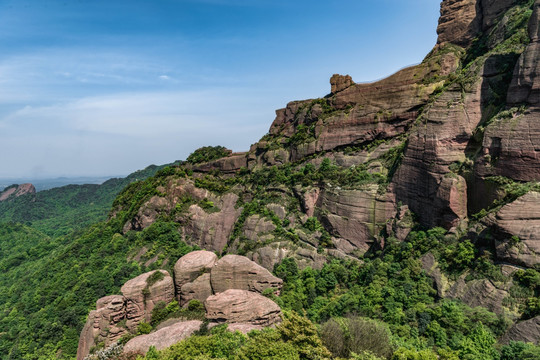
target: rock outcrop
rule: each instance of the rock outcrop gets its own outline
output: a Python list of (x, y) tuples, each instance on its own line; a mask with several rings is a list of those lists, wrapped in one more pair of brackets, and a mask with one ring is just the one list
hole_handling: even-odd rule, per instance
[[(166, 196), (154, 196), (141, 206), (134, 218), (126, 222), (123, 229), (124, 233), (133, 230), (140, 231), (154, 223), (160, 215), (174, 215), (175, 220), (183, 224), (184, 233), (185, 237), (192, 239), (191, 243), (205, 249), (220, 252), (225, 248), (236, 221), (240, 215), (242, 208), (235, 208), (238, 198), (237, 194), (229, 193), (219, 197), (207, 190), (196, 187), (192, 180), (184, 179), (177, 179), (168, 183), (159, 189)], [(198, 204), (205, 200), (211, 201), (217, 211), (208, 212)], [(183, 202), (187, 200), (192, 202), (186, 206)], [(178, 211), (178, 207), (182, 207), (182, 211)]]
[(537, 345), (540, 344), (540, 316), (538, 316), (528, 320), (520, 321), (513, 325), (502, 338), (500, 342), (503, 344), (507, 344), (511, 341), (516, 341), (529, 342)]
[(205, 300), (206, 313), (206, 317), (210, 320), (220, 323), (226, 322), (229, 323), (249, 323), (255, 325), (262, 325), (266, 326), (274, 324), (280, 321), (281, 317), (281, 311), (278, 305), (271, 300), (257, 293), (251, 291), (235, 289), (230, 289), (212, 296)]
[(19, 197), (23, 195), (30, 194), (35, 194), (36, 192), (35, 186), (29, 183), (18, 185), (12, 185), (7, 187), (0, 192), (0, 202), (5, 201)]
[(150, 347), (153, 346), (158, 350), (162, 350), (171, 346), (189, 337), (196, 331), (200, 329), (202, 322), (197, 320), (193, 320), (191, 321), (187, 321), (179, 322), (167, 327), (162, 328), (150, 334), (137, 336), (126, 343), (123, 349), (124, 354), (139, 354), (143, 355), (147, 353)]
[(234, 289), (247, 290), (253, 292), (261, 293), (266, 289), (273, 288), (279, 291), (282, 285), (282, 280), (274, 276), (266, 269), (245, 257), (236, 255), (226, 255), (217, 262), (215, 266), (211, 271), (211, 282), (213, 291), (216, 293), (224, 292), (228, 289)]
[(336, 248), (347, 254), (366, 252), (374, 241), (375, 237), (386, 225), (387, 220), (395, 215), (395, 206), (393, 199), (378, 193), (378, 186), (373, 185), (365, 190), (348, 190), (329, 188), (324, 190), (319, 197), (318, 205), (321, 210), (321, 221), (334, 237), (333, 241)]
[(198, 300), (202, 302), (209, 296), (213, 294), (212, 288), (210, 282), (210, 271), (215, 265), (218, 259), (214, 253), (207, 251), (194, 251), (180, 258), (175, 265), (174, 269), (175, 277), (175, 284), (177, 292), (177, 298), (181, 306), (185, 305), (191, 300)]
[(492, 224), (497, 234), (496, 243), (497, 256), (501, 259), (512, 263), (531, 267), (540, 262), (540, 193), (536, 192), (531, 192), (522, 196), (513, 202), (502, 207), (493, 218), (486, 220)]
[(96, 305), (96, 309), (90, 312), (86, 323), (82, 331), (80, 336), (77, 354), (77, 359), (82, 360), (85, 356), (89, 354), (91, 348), (95, 346), (99, 341), (104, 340), (105, 347), (117, 341), (122, 336), (128, 332), (126, 328), (117, 325), (126, 318), (126, 300), (123, 296), (117, 295), (113, 295), (99, 299)]
[[(212, 252), (202, 250), (188, 253), (177, 261), (174, 268), (174, 281), (166, 270), (157, 270), (148, 272), (126, 282), (121, 289), (122, 295), (112, 295), (97, 300), (96, 310), (90, 312), (80, 337), (77, 359), (82, 360), (89, 352), (91, 348), (100, 343), (107, 347), (115, 343), (124, 335), (136, 333), (138, 325), (142, 322), (148, 323), (152, 322), (152, 311), (158, 303), (168, 304), (176, 298), (183, 307), (194, 299), (211, 305), (206, 308), (206, 318), (212, 321), (220, 322), (235, 323), (239, 330), (246, 331), (271, 325), (280, 321), (281, 312), (279, 306), (259, 293), (270, 287), (278, 293), (282, 285), (282, 280), (273, 276), (269, 271), (244, 256), (227, 255), (220, 259)], [(155, 346), (158, 350), (169, 346), (189, 336), (200, 327), (201, 321), (180, 321), (158, 329), (151, 334), (134, 337), (124, 347), (124, 354), (135, 353), (145, 354), (151, 346)]]
[[(166, 270), (156, 270), (141, 275), (127, 282), (121, 287), (121, 291), (126, 299), (126, 317), (127, 321), (126, 325), (129, 330), (134, 330), (141, 321), (150, 322), (153, 308), (160, 302), (169, 303), (174, 299), (174, 288), (173, 279)], [(161, 275), (155, 274), (160, 272)]]
[(450, 43), (465, 47), (470, 46), (475, 38), (483, 31), (487, 32), (504, 12), (517, 3), (517, 0), (443, 0), (441, 6), (441, 14), (437, 30), (438, 36), (438, 44)]
[(507, 102), (509, 109), (505, 115), (499, 117), (487, 127), (483, 141), (483, 147), (484, 159), (479, 164), (477, 171), (481, 176), (496, 175), (504, 176), (519, 181), (540, 181), (540, 152), (538, 148), (540, 143), (540, 127), (537, 122), (540, 117), (540, 31), (540, 2), (536, 1), (534, 11), (529, 23), (528, 31), (530, 42), (516, 64), (507, 97)]
[(89, 352), (91, 348), (100, 343), (107, 347), (116, 342), (124, 335), (135, 332), (140, 321), (150, 322), (152, 310), (158, 302), (162, 301), (168, 303), (174, 299), (174, 284), (171, 276), (165, 270), (156, 270), (141, 275), (125, 283), (121, 289), (122, 295), (112, 295), (99, 299), (96, 304), (96, 310), (90, 312), (86, 323), (81, 333), (77, 354), (77, 359), (82, 360)]
[(464, 277), (462, 277), (448, 290), (446, 297), (460, 300), (471, 307), (482, 306), (495, 313), (499, 314), (503, 314), (503, 300), (508, 296), (508, 292), (506, 290), (497, 288), (491, 281), (486, 279), (480, 280), (465, 281)]

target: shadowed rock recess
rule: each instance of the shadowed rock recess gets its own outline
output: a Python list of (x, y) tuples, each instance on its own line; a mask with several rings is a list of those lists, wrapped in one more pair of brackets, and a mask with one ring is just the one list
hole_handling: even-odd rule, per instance
[[(321, 98), (290, 102), (277, 112), (268, 132), (245, 153), (222, 152), (222, 157), (205, 154), (208, 148), (197, 149), (195, 160), (166, 168), (154, 177), (122, 192), (115, 202), (109, 220), (118, 223), (123, 236), (151, 229), (157, 223), (172, 224), (184, 243), (204, 250), (189, 253), (176, 262), (174, 279), (163, 269), (158, 281), (148, 284), (154, 273), (146, 273), (124, 284), (121, 294), (100, 298), (80, 337), (78, 359), (83, 359), (95, 343), (113, 344), (143, 321), (150, 322), (152, 309), (161, 301), (168, 303), (176, 299), (183, 308), (196, 299), (206, 306), (206, 319), (245, 331), (279, 322), (280, 307), (262, 295), (272, 291), (278, 296), (283, 281), (270, 273), (284, 258), (294, 258), (299, 267), (320, 269), (333, 258), (362, 262), (364, 257), (385, 250), (386, 244), (406, 241), (413, 230), (441, 227), (446, 240), (490, 262), (499, 276), (495, 279), (482, 277), (472, 271), (450, 274), (452, 253), (447, 248), (445, 264), (440, 264), (442, 251), (422, 252), (421, 270), (432, 278), (438, 298), (457, 299), (472, 307), (481, 306), (514, 322), (500, 341), (524, 340), (538, 343), (538, 318), (535, 313), (527, 318), (519, 305), (510, 301), (518, 285), (512, 275), (540, 267), (540, 0), (443, 0), (441, 6), (437, 44), (422, 62), (374, 83), (355, 83), (349, 75), (332, 75), (329, 94)], [(144, 353), (159, 335), (153, 332), (126, 348)], [(176, 342), (192, 333), (197, 324), (193, 322), (170, 329)], [(152, 261), (160, 266), (175, 261), (162, 251)], [(155, 342), (157, 347), (169, 346), (169, 342)]]

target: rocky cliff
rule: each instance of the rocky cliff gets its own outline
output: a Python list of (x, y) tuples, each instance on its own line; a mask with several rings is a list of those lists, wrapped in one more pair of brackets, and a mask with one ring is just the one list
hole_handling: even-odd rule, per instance
[[(383, 80), (368, 84), (357, 84), (348, 76), (334, 75), (331, 79), (331, 93), (323, 98), (291, 102), (278, 111), (268, 133), (246, 153), (232, 154), (218, 160), (189, 166), (192, 176), (167, 178), (158, 189), (160, 194), (146, 200), (133, 217), (126, 218), (124, 231), (141, 230), (163, 215), (172, 216), (182, 227), (185, 238), (201, 247), (217, 251), (239, 251), (270, 268), (283, 257), (292, 255), (308, 264), (321, 265), (323, 253), (339, 256), (357, 256), (374, 247), (382, 248), (381, 231), (386, 231), (404, 206), (414, 214), (423, 226), (465, 230), (471, 219), (480, 221), (482, 228), (474, 230), (479, 237), (487, 228), (497, 243), (504, 243), (508, 235), (522, 237), (526, 260), (515, 251), (506, 252), (500, 259), (530, 266), (536, 264), (537, 249), (530, 235), (504, 230), (493, 215), (486, 218), (478, 215), (496, 214), (502, 205), (518, 200), (508, 187), (531, 187), (540, 176), (536, 153), (539, 143), (535, 122), (538, 118), (538, 4), (533, 8), (533, 1), (447, 0), (442, 2), (437, 45), (421, 64), (403, 70)], [(323, 226), (316, 231), (306, 231), (304, 225), (308, 217), (314, 217)], [(298, 239), (294, 246), (287, 244), (287, 231), (293, 231)], [(248, 211), (244, 204), (257, 202), (264, 211)], [(214, 206), (212, 212), (200, 206), (200, 201), (210, 201)], [(178, 208), (188, 197), (190, 204), (180, 213)], [(305, 172), (322, 170), (314, 176)]]
[(35, 194), (36, 190), (34, 186), (29, 183), (24, 183), (26, 184), (16, 185), (16, 184), (9, 186), (0, 192), (0, 202), (10, 200), (21, 196), (27, 194)]
[[(421, 64), (404, 69), (383, 80), (367, 84), (356, 84), (350, 76), (332, 75), (330, 93), (322, 98), (290, 102), (278, 111), (268, 133), (245, 153), (228, 154), (217, 160), (171, 166), (145, 182), (125, 190), (115, 202), (109, 220), (118, 224), (124, 236), (147, 229), (163, 220), (174, 224), (185, 243), (218, 253), (200, 253), (180, 259), (175, 268), (174, 293), (166, 290), (168, 302), (175, 296), (182, 306), (193, 300), (205, 301), (208, 320), (227, 321), (236, 308), (241, 319), (267, 286), (279, 288), (280, 280), (268, 273), (286, 258), (294, 258), (301, 268), (309, 266), (318, 270), (330, 259), (347, 259), (361, 264), (363, 258), (385, 250), (387, 243), (405, 241), (412, 229), (442, 228), (447, 237), (490, 264), (500, 276), (497, 282), (466, 271), (452, 278), (445, 275), (434, 254), (429, 251), (422, 259), (423, 271), (433, 279), (439, 298), (458, 299), (471, 307), (482, 306), (500, 315), (510, 314), (515, 324), (503, 338), (508, 340), (527, 340), (537, 334), (537, 318), (518, 320), (524, 311), (512, 301), (513, 273), (540, 266), (540, 210), (537, 202), (540, 191), (540, 119), (539, 44), (540, 0), (443, 0), (437, 43)], [(85, 329), (101, 329), (99, 310), (124, 306), (122, 314), (129, 314), (127, 294), (102, 300)], [(253, 311), (257, 319), (253, 324), (267, 324), (275, 321), (273, 309), (270, 313)], [(153, 303), (149, 301), (136, 312), (146, 318)], [(160, 252), (154, 259), (158, 265), (173, 260)], [(116, 340), (117, 329), (111, 326), (108, 341)], [(168, 288), (174, 281), (165, 273)], [(142, 248), (139, 257), (149, 250)]]

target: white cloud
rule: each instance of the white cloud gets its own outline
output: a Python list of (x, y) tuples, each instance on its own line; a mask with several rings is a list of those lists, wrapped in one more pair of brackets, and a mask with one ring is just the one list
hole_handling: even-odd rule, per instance
[(257, 95), (247, 99), (241, 92), (214, 89), (200, 92), (157, 92), (116, 94), (107, 96), (82, 98), (74, 101), (45, 106), (25, 106), (0, 119), (0, 125), (5, 127), (0, 133), (0, 154), (17, 154), (17, 156), (0, 156), (5, 169), (10, 169), (10, 173), (3, 174), (0, 168), (0, 176), (26, 176), (41, 166), (44, 174), (58, 175), (125, 174), (153, 163), (165, 163), (184, 158), (198, 146), (222, 144), (236, 150), (246, 150), (266, 132), (273, 117), (273, 111), (269, 110), (272, 105), (267, 103), (268, 110), (264, 110)]

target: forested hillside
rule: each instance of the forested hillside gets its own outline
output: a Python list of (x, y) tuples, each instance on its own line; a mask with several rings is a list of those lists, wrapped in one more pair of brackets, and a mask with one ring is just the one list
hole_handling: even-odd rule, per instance
[[(482, 359), (511, 360), (540, 358), (540, 220), (540, 163), (536, 154), (539, 143), (537, 126), (540, 115), (539, 76), (540, 0), (443, 0), (436, 47), (421, 63), (372, 84), (355, 84), (350, 76), (333, 75), (330, 94), (322, 98), (291, 102), (278, 111), (268, 133), (246, 153), (233, 153), (222, 147), (198, 148), (185, 162), (165, 167), (146, 179), (122, 184), (113, 181), (101, 190), (67, 188), (38, 197), (5, 202), (1, 217), (10, 221), (0, 227), (0, 359), (73, 359), (79, 351), (78, 359), (278, 359)], [(283, 320), (274, 327), (246, 333), (226, 331), (225, 321), (210, 322), (207, 301), (189, 302), (181, 309), (182, 298), (155, 304), (148, 313), (138, 309), (150, 321), (134, 320), (132, 306), (158, 298), (165, 272), (148, 272), (161, 268), (171, 275), (180, 256), (205, 248), (222, 259), (228, 254), (244, 255), (284, 281), (280, 291), (271, 288), (260, 293), (280, 306)], [(124, 345), (145, 335), (163, 334), (171, 323), (204, 318), (208, 319), (188, 338), (160, 351), (150, 344), (139, 354), (125, 351)], [(199, 269), (189, 285), (192, 294), (203, 288), (217, 294), (212, 274)], [(142, 273), (146, 278), (135, 302), (123, 285)], [(123, 186), (105, 218), (105, 198)], [(89, 349), (82, 334), (96, 334)]]

